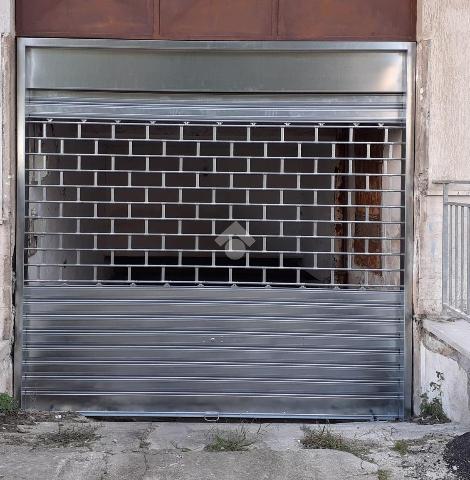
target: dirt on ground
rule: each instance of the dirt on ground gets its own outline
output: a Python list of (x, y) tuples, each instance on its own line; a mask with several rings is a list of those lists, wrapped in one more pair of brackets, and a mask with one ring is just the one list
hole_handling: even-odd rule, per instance
[(404, 456), (400, 465), (404, 473), (405, 478), (420, 480), (452, 480), (456, 479), (453, 470), (449, 469), (443, 457), (445, 446), (451, 437), (444, 435), (429, 435), (418, 441), (411, 442), (408, 450), (408, 454)]
[(87, 422), (87, 419), (74, 412), (65, 412), (57, 413), (34, 411), (14, 411), (16, 412), (4, 413), (0, 413), (0, 433), (24, 433), (24, 426), (32, 426), (44, 422), (54, 422), (58, 423), (69, 422)]
[(444, 454), (444, 458), (450, 470), (455, 472), (456, 476), (460, 479), (465, 480), (470, 480), (470, 432), (469, 432), (455, 438), (448, 442), (445, 448)]

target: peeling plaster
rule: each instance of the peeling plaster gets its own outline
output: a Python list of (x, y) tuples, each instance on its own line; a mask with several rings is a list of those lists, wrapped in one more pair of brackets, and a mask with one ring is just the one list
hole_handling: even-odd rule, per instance
[[(415, 378), (415, 386), (416, 390), (415, 401), (421, 393), (428, 391), (430, 382), (435, 381), (437, 371), (444, 373), (443, 394), (443, 407), (448, 417), (455, 421), (461, 422), (470, 420), (470, 350), (466, 355), (460, 352), (420, 325), (417, 329), (419, 333), (420, 347), (420, 355), (415, 357), (415, 361), (420, 361), (421, 365), (419, 372), (415, 371), (419, 378)], [(419, 410), (419, 405), (416, 405), (416, 410)]]
[[(470, 326), (463, 321), (452, 323), (445, 321), (428, 320), (423, 323), (418, 318), (415, 322), (415, 338), (418, 348), (414, 355), (415, 367), (414, 371), (415, 377), (415, 413), (419, 413), (420, 395), (425, 392), (429, 393), (429, 384), (436, 380), (436, 371), (444, 372), (444, 380), (442, 390), (442, 403), (447, 416), (452, 420), (460, 422), (470, 422), (470, 351), (468, 347), (468, 330)], [(452, 324), (453, 328), (450, 333), (449, 343), (438, 336), (438, 332)], [(456, 345), (452, 345), (453, 341)]]

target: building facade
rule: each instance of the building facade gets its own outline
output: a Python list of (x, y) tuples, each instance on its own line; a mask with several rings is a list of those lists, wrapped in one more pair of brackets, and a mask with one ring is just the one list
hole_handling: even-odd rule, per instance
[[(402, 418), (408, 416), (439, 371), (444, 373), (444, 406), (451, 419), (469, 419), (470, 322), (466, 321), (468, 292), (467, 186), (451, 184), (445, 199), (443, 182), (468, 181), (467, 132), (470, 116), (467, 85), (470, 72), (464, 53), (470, 24), (470, 8), (462, 1), (276, 0), (93, 2), (2, 0), (2, 64), (2, 307), (1, 390), (22, 392), (23, 405), (30, 408), (72, 408), (93, 413), (149, 413), (153, 414), (354, 418)], [(72, 403), (77, 393), (87, 400)]]

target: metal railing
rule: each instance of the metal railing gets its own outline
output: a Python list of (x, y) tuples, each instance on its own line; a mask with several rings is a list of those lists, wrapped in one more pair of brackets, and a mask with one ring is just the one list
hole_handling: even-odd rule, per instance
[[(470, 321), (470, 181), (440, 181), (443, 185), (443, 207), (442, 252), (442, 293), (443, 313), (464, 318)], [(455, 191), (455, 187), (462, 187), (464, 191), (450, 195), (451, 186)]]

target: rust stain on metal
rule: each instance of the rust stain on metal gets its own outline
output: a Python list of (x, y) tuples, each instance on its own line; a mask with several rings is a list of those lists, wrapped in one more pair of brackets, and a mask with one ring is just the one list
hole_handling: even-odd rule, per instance
[[(344, 205), (347, 205), (348, 197), (346, 189), (348, 188), (348, 177), (340, 174), (347, 174), (346, 162), (341, 161), (334, 169), (335, 192), (334, 197), (334, 203), (336, 206), (334, 212), (334, 219), (338, 222), (334, 224), (335, 244), (335, 252), (348, 252), (348, 237), (348, 230), (347, 223), (342, 223), (348, 220), (348, 208)], [(335, 271), (335, 284), (348, 284), (348, 273), (347, 268), (348, 264), (346, 255), (342, 254), (335, 257), (335, 266), (339, 269)], [(338, 143), (336, 146), (337, 152), (337, 156), (341, 158), (346, 158), (349, 147), (346, 143)], [(336, 139), (337, 142), (346, 142), (349, 140), (342, 129)]]
[(413, 41), (416, 35), (416, 0), (79, 0), (16, 0), (17, 12), (17, 31), (19, 36), (53, 36), (62, 37), (144, 39), (180, 39), (287, 40), (292, 39), (329, 40), (333, 39)]
[(154, 34), (154, 0), (62, 0), (17, 0), (17, 31), (19, 36), (47, 36), (70, 37), (103, 38), (152, 38)]
[[(383, 160), (379, 159), (384, 157), (384, 144), (370, 144), (355, 145), (355, 152), (358, 157), (369, 158), (365, 160), (355, 160), (355, 172), (356, 202), (357, 206), (355, 214), (356, 222), (368, 221), (369, 223), (355, 223), (355, 237), (372, 237), (368, 242), (368, 249), (364, 239), (355, 239), (353, 247), (355, 253), (366, 253), (370, 255), (355, 255), (355, 261), (357, 266), (374, 269), (382, 269), (382, 240), (373, 238), (382, 236), (382, 192), (377, 190), (382, 190)], [(372, 142), (377, 141), (376, 132), (372, 130), (364, 129), (359, 131), (356, 142)]]
[(283, 39), (319, 39), (326, 40), (330, 39), (373, 40), (414, 40), (416, 36), (416, 0), (279, 0), (279, 37)]
[(181, 39), (190, 38), (271, 39), (273, 35), (273, 0), (267, 0), (165, 0), (161, 0), (160, 7), (160, 14), (161, 36), (167, 38), (177, 38)]

